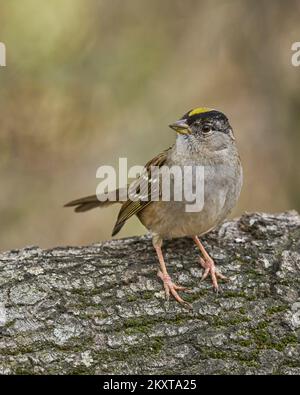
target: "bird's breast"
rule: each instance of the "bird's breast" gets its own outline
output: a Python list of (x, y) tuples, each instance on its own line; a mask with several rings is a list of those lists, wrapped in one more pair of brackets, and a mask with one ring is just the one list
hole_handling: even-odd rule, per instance
[[(240, 166), (230, 164), (208, 165), (200, 166), (201, 171), (197, 171), (198, 165), (193, 164), (190, 172), (191, 178), (183, 177), (182, 182), (182, 201), (174, 201), (174, 196), (178, 197), (176, 182), (171, 179), (170, 188), (174, 190), (170, 192), (171, 201), (163, 201), (153, 202), (144, 209), (139, 215), (141, 222), (151, 231), (158, 234), (163, 238), (168, 238), (199, 235), (203, 234), (214, 228), (219, 223), (224, 220), (236, 203), (241, 189), (242, 177)], [(185, 189), (190, 191), (189, 197), (185, 196)], [(196, 195), (197, 201), (192, 202), (191, 197)], [(194, 208), (199, 208), (195, 212)]]

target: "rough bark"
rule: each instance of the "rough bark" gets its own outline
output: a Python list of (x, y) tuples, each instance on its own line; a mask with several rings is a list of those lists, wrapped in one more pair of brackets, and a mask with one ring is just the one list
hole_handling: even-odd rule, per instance
[(232, 279), (222, 285), (223, 292), (217, 295), (212, 290), (210, 281), (200, 282), (201, 272), (197, 250), (190, 239), (179, 239), (164, 243), (165, 258), (174, 281), (190, 288), (191, 292), (184, 295), (193, 305), (193, 311), (188, 311), (172, 300), (165, 302), (161, 284), (156, 276), (157, 262), (149, 236), (110, 241), (85, 247), (61, 247), (48, 250), (32, 247), (0, 254), (0, 373), (21, 374), (149, 374), (154, 373), (171, 374), (300, 374), (300, 300), (299, 296), (300, 250), (300, 218), (296, 211), (277, 215), (261, 214), (247, 214), (236, 220), (224, 223), (220, 228), (206, 236), (203, 240), (221, 272)]

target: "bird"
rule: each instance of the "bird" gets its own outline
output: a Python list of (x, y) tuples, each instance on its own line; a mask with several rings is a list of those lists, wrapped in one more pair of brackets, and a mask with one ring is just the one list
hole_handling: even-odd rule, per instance
[[(145, 172), (132, 183), (138, 185), (134, 198), (121, 199), (122, 192), (120, 188), (114, 191), (115, 201), (100, 199), (95, 194), (68, 202), (65, 207), (75, 207), (75, 212), (84, 212), (94, 208), (107, 206), (114, 203), (120, 203), (121, 207), (112, 233), (113, 237), (119, 232), (128, 219), (135, 215), (152, 235), (152, 243), (157, 255), (159, 266), (157, 274), (163, 284), (167, 301), (172, 296), (175, 300), (187, 308), (191, 308), (190, 304), (179, 295), (179, 291), (187, 291), (187, 288), (173, 282), (168, 272), (162, 249), (163, 240), (184, 237), (192, 238), (200, 252), (199, 262), (203, 270), (202, 280), (210, 276), (213, 288), (217, 293), (219, 289), (218, 279), (227, 281), (227, 278), (217, 270), (213, 259), (208, 253), (200, 240), (201, 237), (214, 229), (223, 222), (237, 203), (241, 191), (243, 180), (243, 174), (241, 162), (233, 130), (226, 115), (221, 111), (207, 107), (197, 107), (188, 111), (178, 120), (168, 126), (176, 132), (176, 140), (172, 146), (158, 154), (145, 165)], [(199, 181), (194, 172), (199, 168), (203, 169), (203, 178), (200, 185), (203, 198), (201, 210), (191, 212), (187, 210), (188, 201), (183, 197), (182, 201), (174, 199), (174, 191), (169, 201), (162, 199), (161, 189), (162, 177), (160, 173), (154, 177), (151, 172), (152, 167), (160, 169), (166, 168), (170, 169), (175, 166), (183, 171), (188, 165), (192, 170), (192, 176), (186, 181), (184, 171), (182, 183), (187, 182), (187, 187), (195, 190)], [(156, 199), (151, 199), (149, 192), (151, 188), (157, 192)], [(171, 177), (171, 187), (177, 189), (175, 179)], [(141, 178), (145, 178), (147, 188), (141, 186)], [(126, 186), (127, 193), (130, 186)]]

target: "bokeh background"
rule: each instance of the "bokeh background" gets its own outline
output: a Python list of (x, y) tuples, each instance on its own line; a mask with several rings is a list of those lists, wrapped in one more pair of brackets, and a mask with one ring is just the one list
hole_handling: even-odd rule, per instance
[[(118, 157), (129, 157), (129, 165), (142, 164), (173, 143), (175, 136), (167, 125), (192, 107), (203, 105), (220, 109), (228, 115), (234, 128), (244, 166), (245, 180), (241, 198), (233, 215), (255, 210), (273, 212), (300, 208), (299, 154), (300, 144), (300, 69), (291, 65), (291, 44), (300, 40), (300, 1), (186, 0), (20, 0), (0, 0), (0, 40), (7, 46), (7, 67), (0, 67), (0, 250), (33, 245), (45, 247), (90, 243), (109, 238), (118, 210), (117, 206), (84, 214), (74, 214), (72, 210), (61, 208), (66, 201), (94, 192), (98, 181), (95, 176), (97, 167), (104, 164), (118, 165)], [(133, 218), (123, 229), (119, 237), (144, 233), (144, 228)]]

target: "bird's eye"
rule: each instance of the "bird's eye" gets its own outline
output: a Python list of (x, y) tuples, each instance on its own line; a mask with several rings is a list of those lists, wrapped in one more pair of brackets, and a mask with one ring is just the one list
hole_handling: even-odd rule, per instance
[(204, 125), (202, 129), (203, 133), (206, 134), (210, 133), (212, 129), (210, 125)]

